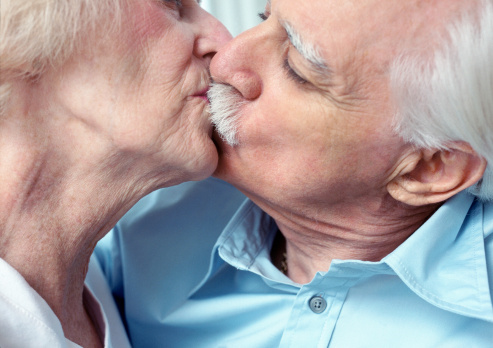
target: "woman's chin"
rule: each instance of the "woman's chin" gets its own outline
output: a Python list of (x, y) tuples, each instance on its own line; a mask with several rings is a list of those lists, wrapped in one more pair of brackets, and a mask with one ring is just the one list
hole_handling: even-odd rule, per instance
[(191, 180), (195, 181), (202, 180), (212, 175), (212, 173), (216, 170), (218, 163), (218, 158), (219, 158), (217, 149), (212, 139), (210, 137), (207, 142), (206, 148), (202, 157), (198, 159), (197, 164), (197, 169), (201, 168), (197, 171), (195, 177)]
[(205, 143), (201, 144), (200, 149), (196, 148), (198, 151), (189, 154), (191, 158), (186, 166), (186, 170), (181, 178), (177, 178), (182, 182), (189, 181), (199, 181), (211, 176), (217, 167), (219, 158), (217, 149), (212, 139), (208, 137), (206, 138)]

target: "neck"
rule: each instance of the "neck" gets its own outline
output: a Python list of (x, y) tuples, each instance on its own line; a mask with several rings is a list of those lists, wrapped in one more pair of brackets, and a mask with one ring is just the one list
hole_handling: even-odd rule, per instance
[(272, 251), (273, 259), (282, 260), (281, 253), (286, 252), (287, 275), (294, 281), (301, 284), (310, 282), (318, 271), (327, 272), (333, 259), (346, 260), (379, 261), (393, 251), (424, 223), (429, 216), (437, 209), (437, 205), (421, 207), (412, 207), (396, 202), (390, 197), (385, 197), (377, 203), (371, 203), (367, 201), (363, 204), (348, 204), (309, 210), (303, 209), (303, 213), (298, 214), (291, 211), (286, 211), (266, 205), (258, 204), (261, 208), (274, 218), (282, 234), (285, 238), (285, 249), (278, 246), (284, 243), (277, 243), (277, 250)]
[[(83, 305), (82, 294), (90, 256), (98, 240), (103, 237), (126, 211), (154, 186), (135, 172), (139, 167), (126, 156), (111, 151), (111, 148), (77, 125), (61, 122), (57, 115), (41, 118), (30, 115), (23, 117), (22, 109), (14, 118), (1, 120), (0, 131), (0, 194), (2, 198), (0, 205), (0, 256), (20, 273), (32, 287), (49, 305), (61, 322), (66, 337), (76, 343), (91, 347), (101, 345)], [(146, 181), (147, 185), (139, 184)]]
[[(85, 174), (75, 168), (55, 168), (61, 159), (57, 156), (53, 158), (46, 154), (32, 162), (37, 164), (30, 168), (19, 168), (23, 165), (11, 166), (9, 172), (21, 173), (25, 180), (18, 182), (3, 180), (0, 189), (1, 195), (12, 199), (0, 202), (0, 257), (21, 273), (34, 290), (46, 301), (60, 321), (67, 338), (85, 347), (92, 346), (99, 341), (92, 323), (83, 306), (82, 297), (85, 276), (91, 254), (98, 240), (108, 232), (134, 201), (124, 202), (125, 197), (119, 194), (124, 188), (116, 181), (109, 183), (101, 180), (101, 173)], [(2, 166), (2, 179), (9, 175), (3, 171), (8, 167)], [(92, 343), (86, 343), (92, 338)]]

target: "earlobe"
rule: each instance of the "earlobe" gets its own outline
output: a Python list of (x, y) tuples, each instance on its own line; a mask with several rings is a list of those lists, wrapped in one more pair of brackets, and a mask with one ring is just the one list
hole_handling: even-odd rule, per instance
[(442, 202), (477, 182), (483, 175), (487, 164), (485, 159), (476, 154), (469, 144), (462, 142), (455, 142), (451, 144), (447, 150), (428, 149), (422, 150), (418, 150), (412, 154), (412, 160), (408, 161), (406, 168), (393, 178), (387, 185), (387, 190), (392, 197), (397, 200), (410, 205), (418, 206)]

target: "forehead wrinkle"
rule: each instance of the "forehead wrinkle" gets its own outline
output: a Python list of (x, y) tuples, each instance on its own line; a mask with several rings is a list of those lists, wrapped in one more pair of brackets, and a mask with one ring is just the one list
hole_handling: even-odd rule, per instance
[(292, 44), (299, 53), (311, 64), (315, 71), (319, 73), (331, 74), (331, 72), (326, 61), (322, 58), (318, 49), (315, 45), (309, 43), (302, 39), (300, 34), (296, 31), (290, 23), (284, 20), (280, 22), (286, 31), (289, 39)]

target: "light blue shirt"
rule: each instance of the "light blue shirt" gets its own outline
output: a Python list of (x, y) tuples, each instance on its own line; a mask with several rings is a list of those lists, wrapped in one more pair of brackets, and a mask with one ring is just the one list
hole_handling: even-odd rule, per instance
[[(145, 198), (119, 222), (113, 233), (98, 246), (97, 252), (116, 296), (123, 299), (128, 330), (134, 347), (232, 347), (236, 348), (311, 347), (414, 347), (493, 347), (493, 204), (482, 204), (467, 193), (460, 193), (448, 201), (420, 228), (393, 252), (379, 262), (366, 262), (355, 260), (334, 260), (328, 272), (319, 272), (310, 283), (302, 285), (293, 282), (272, 265), (269, 255), (274, 235), (277, 229), (274, 221), (229, 185), (215, 178), (201, 182), (185, 184), (156, 192)], [(315, 313), (316, 305), (327, 306), (321, 313)], [(311, 301), (317, 295), (318, 303)]]

